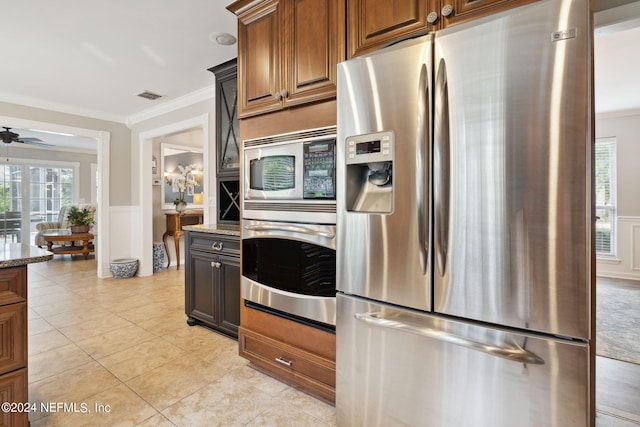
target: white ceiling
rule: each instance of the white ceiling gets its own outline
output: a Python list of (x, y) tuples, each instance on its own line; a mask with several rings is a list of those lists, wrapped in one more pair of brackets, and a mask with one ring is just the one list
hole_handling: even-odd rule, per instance
[[(129, 116), (210, 86), (214, 83), (214, 75), (206, 69), (237, 56), (237, 45), (220, 46), (209, 39), (210, 33), (223, 32), (237, 35), (236, 17), (224, 8), (231, 1), (217, 0), (55, 0), (23, 0), (8, 2), (3, 6), (0, 30), (0, 53), (4, 59), (4, 65), (0, 69), (0, 100), (57, 110), (122, 122)], [(146, 90), (165, 96), (159, 100), (151, 101), (135, 96)]]
[[(32, 106), (120, 122), (165, 103), (212, 88), (214, 77), (207, 69), (237, 56), (237, 45), (220, 46), (210, 40), (211, 33), (224, 32), (236, 35), (236, 18), (224, 8), (232, 0), (95, 0), (71, 1), (22, 0), (9, 2), (3, 8), (0, 29), (0, 51), (6, 63), (0, 67), (0, 101)], [(640, 1), (619, 7), (622, 17), (606, 10), (596, 14), (596, 25), (600, 27), (595, 39), (596, 112), (601, 113), (623, 110), (640, 110), (640, 34)], [(12, 129), (22, 136), (38, 137), (49, 143), (57, 143), (52, 136), (23, 129)], [(159, 100), (151, 101), (135, 96), (146, 90), (163, 95)]]

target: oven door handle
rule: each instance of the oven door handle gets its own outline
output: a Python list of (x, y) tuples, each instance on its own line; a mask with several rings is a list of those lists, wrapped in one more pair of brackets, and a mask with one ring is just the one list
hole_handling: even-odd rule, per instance
[(244, 229), (254, 231), (281, 231), (297, 233), (328, 238), (331, 239), (335, 238), (335, 234), (330, 232), (323, 231), (303, 226), (281, 225), (253, 224), (248, 225), (244, 225)]

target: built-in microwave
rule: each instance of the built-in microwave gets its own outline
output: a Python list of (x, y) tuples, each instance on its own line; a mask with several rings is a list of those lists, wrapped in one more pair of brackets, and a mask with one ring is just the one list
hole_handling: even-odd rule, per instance
[(335, 172), (336, 152), (336, 127), (327, 127), (252, 139), (243, 141), (243, 218), (251, 219), (335, 224), (336, 176)]

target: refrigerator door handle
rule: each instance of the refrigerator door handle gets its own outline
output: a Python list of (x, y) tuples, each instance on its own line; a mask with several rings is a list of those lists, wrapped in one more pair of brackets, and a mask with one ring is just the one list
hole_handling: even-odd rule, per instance
[(423, 185), (416, 185), (416, 214), (419, 245), (419, 262), (423, 274), (426, 274), (428, 261), (428, 244), (429, 240), (427, 228), (427, 220), (428, 210), (425, 205), (430, 198), (427, 174), (428, 160), (426, 153), (429, 142), (428, 132), (429, 128), (430, 107), (429, 102), (430, 96), (428, 78), (429, 74), (426, 64), (423, 64), (420, 72), (419, 81), (417, 113), (416, 152), (416, 182), (425, 184)]
[(546, 362), (537, 355), (519, 346), (509, 347), (511, 346), (500, 347), (475, 341), (468, 338), (441, 330), (437, 330), (426, 327), (421, 327), (396, 320), (386, 319), (376, 312), (369, 313), (355, 313), (354, 318), (367, 324), (390, 329), (407, 332), (421, 336), (460, 346), (519, 363), (527, 364), (542, 365)]
[(449, 119), (449, 103), (447, 74), (445, 60), (441, 59), (438, 65), (435, 85), (434, 126), (434, 164), (435, 178), (434, 193), (435, 234), (435, 250), (438, 269), (441, 276), (445, 273), (448, 255), (449, 237), (450, 191), (450, 142)]

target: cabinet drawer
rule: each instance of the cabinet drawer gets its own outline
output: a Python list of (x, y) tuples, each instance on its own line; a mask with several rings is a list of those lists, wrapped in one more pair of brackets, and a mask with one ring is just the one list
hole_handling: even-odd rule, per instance
[(18, 302), (26, 301), (27, 297), (27, 270), (25, 266), (1, 269), (0, 270), (0, 305), (10, 304)]
[(239, 333), (240, 355), (250, 360), (258, 369), (287, 383), (332, 404), (335, 400), (335, 363), (312, 354), (300, 350), (241, 327)]
[(240, 252), (240, 237), (217, 234), (203, 233), (190, 232), (190, 238), (189, 242), (191, 250), (195, 250), (226, 255), (239, 256)]
[[(27, 372), (27, 368), (22, 369), (0, 376), (0, 394), (2, 402), (17, 403), (28, 403)], [(0, 427), (11, 427), (28, 426), (28, 412), (12, 412), (0, 411)]]
[(0, 374), (1, 374), (25, 367), (27, 363), (27, 307), (25, 302), (8, 305), (0, 307)]

